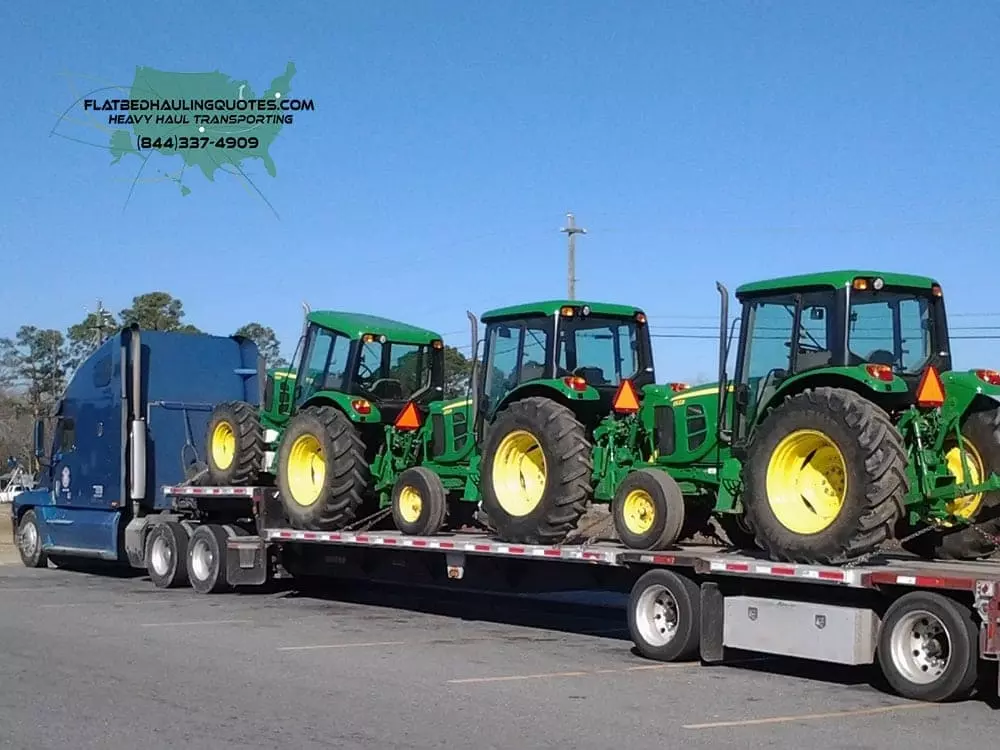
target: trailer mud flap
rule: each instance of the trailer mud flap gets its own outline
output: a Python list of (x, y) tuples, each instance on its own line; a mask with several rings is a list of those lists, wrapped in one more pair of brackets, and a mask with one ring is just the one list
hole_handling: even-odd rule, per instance
[(227, 540), (226, 569), (227, 581), (234, 586), (256, 586), (266, 583), (268, 575), (268, 548), (264, 541), (258, 537), (248, 536), (241, 537), (231, 537)]
[(700, 656), (702, 661), (706, 663), (718, 663), (723, 661), (724, 653), (724, 598), (717, 583), (705, 582), (700, 585), (701, 596), (700, 617)]

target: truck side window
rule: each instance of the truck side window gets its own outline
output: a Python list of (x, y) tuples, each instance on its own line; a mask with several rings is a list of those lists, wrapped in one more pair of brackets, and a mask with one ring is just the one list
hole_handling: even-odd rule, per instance
[(65, 418), (61, 421), (60, 430), (60, 452), (69, 452), (73, 450), (75, 446), (75, 421), (71, 418)]

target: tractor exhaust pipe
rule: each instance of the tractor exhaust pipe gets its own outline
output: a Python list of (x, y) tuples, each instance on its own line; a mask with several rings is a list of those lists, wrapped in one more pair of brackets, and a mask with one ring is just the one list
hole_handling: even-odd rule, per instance
[(470, 324), (471, 348), (471, 364), (469, 376), (470, 396), (470, 412), (471, 418), (470, 422), (474, 425), (478, 412), (479, 399), (477, 379), (478, 361), (478, 318), (470, 311), (466, 311)]
[(728, 312), (729, 304), (729, 295), (728, 290), (721, 282), (717, 281), (716, 286), (720, 296), (719, 352), (718, 373), (718, 384), (719, 392), (718, 396), (717, 437), (720, 443), (725, 439), (728, 443), (728, 436), (724, 427), (725, 420), (726, 395), (728, 390), (727, 373), (727, 367), (729, 340)]

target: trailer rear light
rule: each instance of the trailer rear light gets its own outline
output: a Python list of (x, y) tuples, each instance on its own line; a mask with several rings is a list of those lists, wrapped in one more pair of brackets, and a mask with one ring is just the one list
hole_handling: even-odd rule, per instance
[(622, 413), (634, 413), (640, 408), (637, 394), (631, 380), (625, 379), (620, 384), (612, 403), (612, 407), (614, 411)]
[(689, 384), (678, 382), (673, 382), (668, 385), (673, 392), (678, 393), (688, 390), (690, 388)]
[(371, 405), (369, 401), (362, 399), (356, 399), (351, 402), (352, 409), (357, 413), (361, 415), (367, 415), (371, 413)]
[(984, 382), (991, 385), (1000, 385), (1000, 372), (989, 369), (979, 369), (975, 371), (975, 375)]
[(566, 386), (577, 392), (584, 392), (587, 388), (587, 382), (583, 377), (577, 376), (563, 377), (563, 381)]
[(872, 377), (885, 382), (891, 382), (894, 378), (894, 374), (891, 366), (883, 364), (868, 364), (865, 368), (868, 374)]

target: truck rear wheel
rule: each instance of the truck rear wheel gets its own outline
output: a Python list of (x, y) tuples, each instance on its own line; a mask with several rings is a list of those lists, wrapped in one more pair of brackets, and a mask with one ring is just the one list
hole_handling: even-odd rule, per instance
[(432, 535), (437, 533), (444, 524), (447, 512), (447, 494), (439, 476), (425, 467), (411, 467), (402, 472), (393, 486), (392, 495), (392, 516), (397, 529), (408, 535)]
[(483, 507), (499, 538), (505, 541), (535, 544), (553, 544), (561, 542), (576, 526), (592, 493), (591, 482), (592, 465), (591, 448), (583, 426), (568, 407), (544, 397), (530, 397), (510, 404), (487, 430), (481, 467)]
[(630, 594), (627, 612), (628, 630), (633, 641), (642, 656), (659, 661), (677, 661), (689, 659), (697, 654), (700, 644), (700, 588), (694, 581), (687, 577), (665, 569), (653, 569), (642, 575), (635, 583)]
[(256, 409), (247, 403), (239, 401), (221, 403), (215, 407), (209, 420), (206, 438), (206, 452), (209, 475), (213, 484), (228, 486), (241, 486), (254, 484), (261, 469), (264, 452), (263, 429)]
[(188, 575), (192, 588), (198, 593), (204, 594), (224, 592), (231, 589), (226, 576), (227, 532), (222, 526), (215, 524), (206, 524), (196, 527), (189, 540), (187, 554), (187, 565)]
[(879, 664), (890, 686), (903, 697), (919, 701), (938, 702), (962, 699), (971, 694), (978, 677), (978, 631), (969, 608), (936, 592), (915, 591), (898, 598), (886, 611), (879, 633), (877, 652)]
[(370, 473), (362, 439), (349, 419), (335, 407), (326, 405), (306, 409), (294, 416), (287, 426), (279, 448), (277, 480), (286, 512), (293, 527), (300, 529), (325, 531), (340, 528), (352, 521), (363, 501), (370, 482)]
[(630, 473), (620, 485), (614, 497), (612, 513), (615, 529), (621, 542), (631, 549), (658, 550), (670, 547), (677, 541), (684, 527), (685, 513), (685, 504), (682, 492), (675, 480), (663, 471), (652, 469), (641, 469)]
[(155, 525), (147, 536), (144, 554), (147, 572), (155, 586), (159, 588), (175, 588), (189, 584), (187, 567), (188, 545), (188, 532), (180, 523), (171, 521)]
[(819, 387), (791, 397), (772, 410), (753, 433), (744, 470), (746, 521), (758, 544), (775, 559), (803, 563), (835, 564), (876, 550), (893, 533), (907, 487), (906, 456), (901, 436), (884, 411), (854, 392), (839, 388)]
[[(909, 552), (930, 559), (963, 560), (990, 556), (996, 548), (986, 537), (1000, 535), (1000, 491), (969, 494), (954, 500), (948, 505), (951, 512), (975, 525), (979, 529), (957, 523), (930, 531), (901, 545)], [(964, 420), (961, 429), (971, 482), (978, 483), (983, 481), (992, 473), (1000, 474), (1000, 408), (970, 413)], [(947, 464), (951, 474), (960, 481), (964, 475), (961, 453), (956, 441), (952, 439), (945, 446)]]

